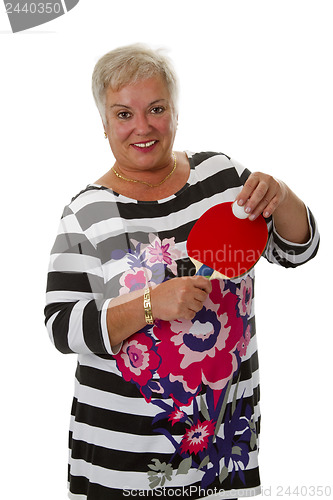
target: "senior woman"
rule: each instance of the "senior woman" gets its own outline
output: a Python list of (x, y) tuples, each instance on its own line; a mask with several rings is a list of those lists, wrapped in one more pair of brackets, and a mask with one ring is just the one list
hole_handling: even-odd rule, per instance
[(196, 275), (186, 252), (186, 239), (195, 221), (212, 205), (237, 199), (254, 220), (262, 212), (268, 224), (269, 238), (264, 257), (270, 262), (286, 267), (303, 264), (316, 255), (319, 239), (315, 221), (309, 209), (285, 184), (264, 173), (251, 173), (225, 154), (209, 152), (174, 152), (173, 147), (177, 126), (177, 81), (170, 62), (158, 51), (139, 45), (115, 49), (98, 60), (93, 73), (93, 93), (115, 161), (108, 173), (82, 191), (65, 207), (51, 257), (47, 288), (46, 325), (55, 347), (63, 353), (78, 353), (78, 362), (70, 428), (69, 497), (75, 499), (104, 500), (135, 496), (203, 498), (227, 498), (259, 494), (258, 441), (260, 426), (258, 363), (254, 311), (254, 270), (235, 280), (208, 279)]

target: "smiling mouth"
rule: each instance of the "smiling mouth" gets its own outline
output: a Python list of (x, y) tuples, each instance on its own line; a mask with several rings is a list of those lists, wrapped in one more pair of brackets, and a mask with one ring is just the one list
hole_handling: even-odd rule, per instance
[(157, 141), (155, 140), (151, 140), (153, 141), (138, 143), (134, 143), (133, 146), (137, 147), (142, 148), (142, 149), (151, 147), (157, 143)]

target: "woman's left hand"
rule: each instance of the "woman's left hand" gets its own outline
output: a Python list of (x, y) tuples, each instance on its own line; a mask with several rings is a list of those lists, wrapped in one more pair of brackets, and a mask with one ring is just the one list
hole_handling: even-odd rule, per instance
[(250, 214), (249, 216), (250, 220), (254, 220), (262, 213), (266, 218), (272, 215), (279, 206), (287, 198), (288, 188), (282, 181), (276, 179), (272, 176), (261, 172), (253, 172), (248, 178), (236, 199), (239, 205), (244, 207), (246, 212)]

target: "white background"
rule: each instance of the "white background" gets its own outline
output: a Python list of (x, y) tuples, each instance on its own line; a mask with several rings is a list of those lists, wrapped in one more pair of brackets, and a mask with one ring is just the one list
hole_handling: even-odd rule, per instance
[(321, 248), (316, 260), (295, 270), (286, 270), (262, 261), (257, 266), (256, 300), (257, 324), (261, 370), (262, 426), (260, 460), (262, 484), (267, 497), (276, 498), (279, 488), (332, 485), (332, 412), (331, 408), (332, 302), (329, 244), (331, 229), (333, 79), (331, 70), (333, 39), (331, 1), (270, 0), (144, 1), (80, 0), (79, 4), (66, 15), (44, 25), (22, 33), (12, 34), (2, 1), (0, 7), (0, 35), (1, 77), (0, 81), (2, 266), (1, 335), (1, 459), (2, 485), (11, 489), (8, 498), (33, 498), (37, 500), (60, 500), (66, 498), (67, 452), (67, 434), (76, 360), (74, 355), (63, 356), (50, 344), (43, 322), (44, 293), (49, 255), (63, 207), (79, 191), (107, 171), (113, 162), (90, 90), (91, 72), (99, 57), (117, 46), (139, 41), (167, 48), (177, 70), (181, 85), (179, 128), (175, 149), (222, 151), (238, 160), (250, 169), (264, 171), (284, 180), (313, 210), (321, 231)]

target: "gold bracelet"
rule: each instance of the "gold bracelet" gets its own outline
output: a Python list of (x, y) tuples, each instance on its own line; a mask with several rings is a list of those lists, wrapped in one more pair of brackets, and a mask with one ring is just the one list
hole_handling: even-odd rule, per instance
[(151, 301), (150, 290), (148, 286), (144, 291), (144, 310), (146, 323), (152, 325), (150, 324), (154, 324), (154, 319), (152, 313), (151, 305)]

